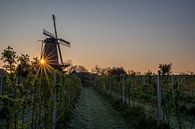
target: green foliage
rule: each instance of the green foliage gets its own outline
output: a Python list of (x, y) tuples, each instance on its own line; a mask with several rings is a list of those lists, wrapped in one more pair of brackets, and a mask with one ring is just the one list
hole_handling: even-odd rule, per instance
[(1, 52), (2, 56), (1, 59), (5, 64), (3, 66), (5, 69), (11, 73), (15, 70), (16, 59), (17, 59), (16, 53), (13, 49), (12, 47), (8, 46), (8, 48), (3, 50), (5, 51), (2, 53)]
[(18, 57), (19, 64), (17, 68), (17, 72), (19, 76), (21, 76), (26, 77), (29, 73), (30, 66), (30, 62), (29, 55), (25, 54), (27, 55), (23, 54), (20, 54), (22, 55)]
[[(53, 76), (54, 70), (49, 71), (45, 71), (38, 66), (39, 59), (34, 57), (34, 61), (30, 63), (29, 55), (25, 54), (21, 54), (18, 58), (19, 65), (15, 70), (16, 58), (17, 60), (16, 52), (9, 46), (2, 54), (2, 59), (5, 64), (4, 66), (9, 73), (5, 79), (7, 82), (6, 88), (4, 92), (5, 96), (0, 96), (0, 117), (3, 117), (0, 121), (0, 126), (3, 126), (3, 128), (12, 129), (22, 129), (29, 128), (33, 129), (37, 128), (46, 129), (52, 128), (52, 113), (54, 110), (54, 103), (56, 103), (56, 111), (58, 114), (56, 118), (58, 123), (66, 123), (71, 115), (75, 100), (79, 93), (81, 88), (81, 79), (72, 77), (70, 75), (66, 75), (61, 72), (56, 71), (56, 81)], [(56, 96), (56, 100), (54, 100), (54, 96)]]
[[(129, 124), (131, 128), (139, 129), (143, 129), (143, 125), (144, 125), (144, 129), (156, 129), (158, 128), (156, 124), (156, 120), (145, 115), (143, 107), (130, 107), (125, 104), (120, 101), (122, 100), (115, 99), (111, 97), (112, 98), (108, 97), (107, 98), (111, 103), (113, 108), (114, 108), (119, 111), (122, 116), (126, 119)], [(164, 129), (170, 129), (168, 128), (161, 128)]]
[[(157, 109), (157, 76), (150, 71), (143, 75), (136, 75), (134, 72), (124, 79), (118, 79), (114, 75), (113, 77), (103, 76), (98, 76), (94, 82), (95, 89), (104, 96), (111, 98), (111, 102), (115, 108), (123, 114), (126, 119), (127, 117), (131, 121), (135, 120), (135, 123), (138, 123), (138, 127), (140, 124), (140, 128), (143, 128), (143, 123), (145, 124), (144, 128), (151, 128), (157, 129), (156, 113)], [(169, 72), (164, 71), (160, 77), (161, 89), (161, 99), (162, 117), (159, 124), (159, 129), (167, 129), (171, 128), (184, 129), (187, 122), (189, 123), (189, 126), (194, 127), (194, 105), (195, 105), (193, 88), (195, 80), (194, 76), (170, 75), (170, 69)], [(120, 94), (123, 90), (123, 80), (125, 83), (125, 94)], [(141, 108), (141, 112), (134, 109)], [(123, 100), (125, 96), (125, 102)]]
[(7, 122), (6, 123), (7, 128), (13, 128), (13, 127), (15, 120), (14, 121), (15, 116), (14, 116), (17, 111), (20, 110), (20, 106), (21, 102), (19, 99), (15, 99), (11, 98), (6, 95), (2, 95), (4, 96), (0, 96), (0, 102), (2, 102), (4, 106), (3, 107), (3, 108), (0, 113), (1, 114), (1, 118), (6, 119)]

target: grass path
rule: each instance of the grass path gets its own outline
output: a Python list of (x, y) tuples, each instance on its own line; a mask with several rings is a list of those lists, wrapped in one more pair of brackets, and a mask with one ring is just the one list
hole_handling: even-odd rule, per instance
[(104, 98), (102, 97), (98, 94), (91, 88), (83, 88), (83, 89), (81, 92), (80, 97), (77, 103), (76, 104), (75, 112), (74, 112), (72, 121), (70, 125), (71, 127), (71, 129), (129, 129), (126, 122), (123, 119), (117, 111), (113, 109), (109, 103), (102, 99)]

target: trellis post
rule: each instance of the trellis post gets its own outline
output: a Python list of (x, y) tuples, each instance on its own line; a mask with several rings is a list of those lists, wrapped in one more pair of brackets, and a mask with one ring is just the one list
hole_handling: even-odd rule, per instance
[(125, 78), (123, 74), (122, 77), (122, 99), (124, 104), (126, 100), (125, 99)]
[(56, 71), (55, 69), (53, 75), (54, 83), (54, 87), (53, 100), (53, 105), (54, 103), (53, 107), (52, 118), (52, 129), (55, 129), (56, 127), (56, 116), (57, 118), (56, 109), (57, 111), (56, 107), (57, 109), (56, 98), (56, 82), (57, 78)]
[(158, 71), (157, 80), (157, 121), (158, 127), (160, 125), (160, 121), (162, 117), (161, 101), (161, 81), (160, 77), (161, 73), (162, 72)]
[(0, 76), (1, 77), (1, 81), (0, 90), (0, 95), (2, 95), (3, 83), (3, 76)]

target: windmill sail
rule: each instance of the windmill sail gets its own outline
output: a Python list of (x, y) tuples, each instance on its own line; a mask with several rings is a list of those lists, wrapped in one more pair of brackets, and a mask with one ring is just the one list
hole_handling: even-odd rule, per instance
[(48, 31), (44, 29), (43, 30), (43, 34), (49, 37), (54, 38), (55, 38), (55, 35)]

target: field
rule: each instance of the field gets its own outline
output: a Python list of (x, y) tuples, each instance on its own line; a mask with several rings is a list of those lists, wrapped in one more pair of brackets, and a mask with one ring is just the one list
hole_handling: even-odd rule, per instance
[(97, 66), (90, 72), (87, 71), (84, 66), (68, 66), (70, 71), (64, 71), (58, 67), (52, 67), (44, 60), (36, 58), (30, 63), (29, 56), (23, 54), (19, 57), (16, 56), (16, 52), (9, 46), (2, 54), (1, 60), (3, 60), (5, 69), (1, 69), (0, 74), (1, 81), (0, 84), (0, 129), (103, 129), (111, 129), (115, 128), (126, 129), (195, 129), (195, 75), (191, 74), (175, 75), (171, 73), (172, 64), (160, 64), (158, 74), (153, 73), (149, 71), (144, 74), (137, 73), (133, 71), (126, 72), (123, 67), (101, 68)]
[(164, 126), (163, 128), (186, 129), (191, 129), (195, 128), (195, 111), (195, 76), (184, 76), (180, 75), (162, 76), (151, 75), (145, 76), (141, 75), (139, 76), (133, 75), (131, 76), (109, 77), (101, 77), (97, 78), (95, 82), (95, 86), (98, 91), (111, 98), (115, 100), (118, 100), (120, 104), (124, 104), (131, 108), (137, 108), (142, 111), (145, 115), (146, 119), (154, 120), (159, 126)]
[[(0, 128), (3, 129), (7, 128), (8, 129), (23, 129), (30, 128), (35, 129), (52, 128), (56, 128), (57, 124), (59, 126), (58, 122), (64, 121), (70, 117), (73, 107), (76, 98), (81, 88), (81, 83), (79, 79), (72, 77), (68, 75), (64, 75), (56, 72), (54, 76), (37, 76), (31, 72), (27, 77), (18, 77), (18, 83), (12, 80), (10, 75), (8, 75), (2, 79), (3, 92), (0, 98)], [(17, 76), (13, 75), (15, 80)]]
[[(27, 129), (70, 128), (83, 128), (87, 127), (96, 128), (101, 127), (101, 124), (104, 125), (103, 115), (101, 116), (98, 112), (104, 112), (112, 122), (108, 123), (108, 127), (114, 127), (114, 125), (118, 126), (116, 122), (122, 117), (127, 121), (121, 125), (120, 122), (118, 124), (125, 128), (132, 126), (135, 128), (139, 128), (138, 123), (143, 121), (149, 124), (147, 128), (156, 128), (191, 129), (195, 128), (195, 76), (191, 75), (131, 75), (109, 76), (97, 76), (92, 80), (88, 81), (84, 86), (91, 87), (90, 90), (83, 87), (82, 79), (78, 76), (69, 74), (69, 75), (54, 71), (53, 74), (48, 75), (42, 74), (36, 74), (31, 71), (27, 77), (17, 76), (17, 74), (8, 74), (4, 77), (2, 77), (1, 86), (3, 86), (2, 93), (0, 97), (0, 127), (10, 129)], [(102, 104), (103, 110), (100, 104), (102, 100), (97, 100), (92, 94), (98, 94), (107, 100), (105, 102), (113, 106), (108, 110)], [(111, 120), (113, 112), (118, 112), (120, 115)], [(79, 122), (81, 119), (85, 119), (85, 121)], [(90, 119), (97, 120), (92, 121), (90, 125)], [(133, 123), (136, 118), (137, 124)], [(131, 124), (126, 126), (126, 122)], [(110, 111), (112, 110), (118, 110), (116, 111)]]

